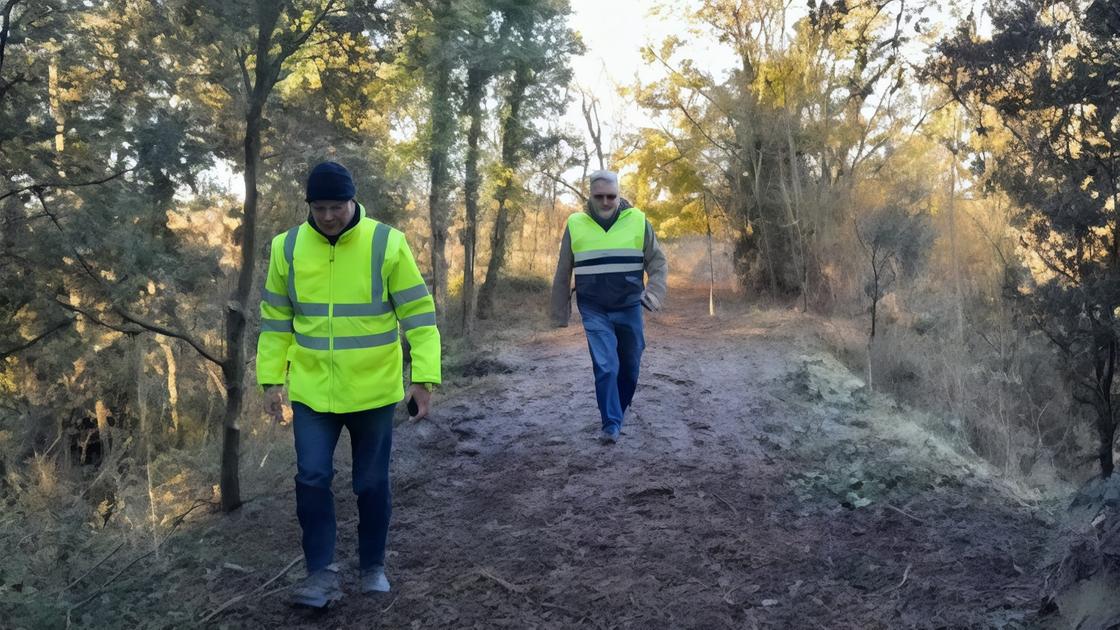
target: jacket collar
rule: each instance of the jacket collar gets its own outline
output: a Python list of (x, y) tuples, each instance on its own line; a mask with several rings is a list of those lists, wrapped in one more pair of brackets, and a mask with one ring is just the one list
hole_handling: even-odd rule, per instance
[(632, 206), (629, 201), (624, 198), (620, 197), (618, 206), (613, 214), (606, 219), (600, 218), (595, 212), (591, 205), (590, 199), (585, 205), (584, 212), (590, 216), (604, 231), (608, 231), (613, 225), (625, 210), (630, 209)]

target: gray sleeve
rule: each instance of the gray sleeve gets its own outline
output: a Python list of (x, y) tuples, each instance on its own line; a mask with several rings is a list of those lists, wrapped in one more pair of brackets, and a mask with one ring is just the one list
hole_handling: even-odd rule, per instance
[(557, 265), (553, 280), (550, 304), (550, 318), (553, 325), (559, 327), (566, 327), (569, 321), (571, 309), (571, 280), (574, 264), (569, 231), (565, 228), (558, 255)]
[(657, 239), (651, 224), (647, 220), (646, 225), (646, 233), (643, 250), (645, 271), (648, 277), (645, 291), (642, 297), (642, 304), (651, 311), (658, 311), (663, 308), (667, 295), (668, 266), (666, 257)]

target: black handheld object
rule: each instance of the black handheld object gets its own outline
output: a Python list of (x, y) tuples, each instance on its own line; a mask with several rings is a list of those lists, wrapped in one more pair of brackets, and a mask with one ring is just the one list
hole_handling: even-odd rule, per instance
[(410, 417), (414, 417), (418, 414), (419, 410), (418, 404), (416, 402), (414, 397), (410, 395), (407, 400), (407, 410)]

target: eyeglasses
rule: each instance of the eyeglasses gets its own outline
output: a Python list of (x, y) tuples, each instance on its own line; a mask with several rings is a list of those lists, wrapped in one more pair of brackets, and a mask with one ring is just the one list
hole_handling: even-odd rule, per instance
[(595, 194), (591, 196), (597, 200), (601, 201), (605, 200), (612, 201), (616, 199), (618, 195), (616, 194)]

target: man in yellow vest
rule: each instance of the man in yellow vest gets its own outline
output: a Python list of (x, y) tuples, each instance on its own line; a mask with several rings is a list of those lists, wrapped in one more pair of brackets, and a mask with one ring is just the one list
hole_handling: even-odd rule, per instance
[(586, 210), (570, 216), (563, 236), (552, 290), (551, 317), (556, 326), (567, 326), (570, 314), (571, 279), (574, 271), (576, 296), (593, 364), (597, 402), (602, 422), (600, 440), (604, 445), (618, 442), (625, 413), (632, 401), (638, 380), (640, 360), (645, 346), (642, 308), (652, 311), (660, 310), (666, 298), (668, 268), (666, 258), (645, 215), (620, 197), (617, 173), (601, 170), (590, 175), (590, 195)]
[(407, 338), (411, 351), (411, 384), (407, 393), (415, 405), (413, 420), (423, 419), (429, 411), (431, 388), (441, 380), (441, 351), (433, 301), (402, 233), (365, 215), (365, 209), (355, 201), (355, 185), (349, 172), (340, 164), (325, 161), (311, 171), (307, 184), (308, 220), (272, 239), (269, 268), (261, 303), (261, 332), (258, 343), (257, 380), (265, 389), (266, 410), (279, 421), (285, 380), (294, 415), (293, 427), (297, 459), (296, 506), (308, 576), (292, 590), (291, 603), (320, 609), (343, 596), (334, 557), (336, 526), (332, 489), (334, 449), (343, 427), (348, 430), (352, 444), (353, 490), (357, 497), (360, 588), (363, 593), (386, 592), (391, 589), (383, 568), (391, 506), (389, 466), (395, 405), (404, 398), (400, 330)]

